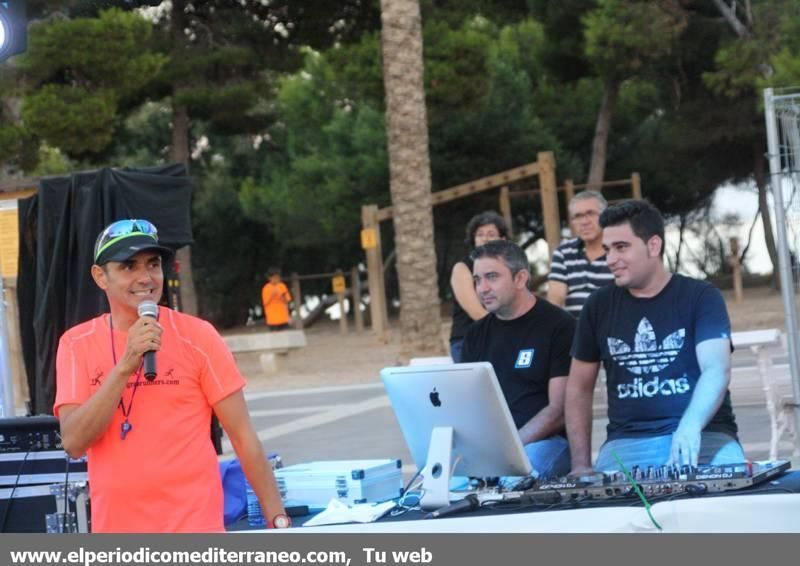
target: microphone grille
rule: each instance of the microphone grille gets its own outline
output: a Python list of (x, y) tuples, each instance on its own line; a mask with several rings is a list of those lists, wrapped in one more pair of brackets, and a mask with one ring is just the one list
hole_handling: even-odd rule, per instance
[(140, 317), (144, 316), (148, 316), (156, 318), (158, 314), (158, 306), (154, 301), (146, 300), (141, 302), (138, 306), (138, 314)]

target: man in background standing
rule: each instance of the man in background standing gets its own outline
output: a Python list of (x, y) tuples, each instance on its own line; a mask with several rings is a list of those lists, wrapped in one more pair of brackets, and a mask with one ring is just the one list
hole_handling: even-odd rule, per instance
[(553, 304), (564, 307), (568, 312), (577, 318), (588, 296), (596, 289), (612, 282), (613, 277), (608, 268), (602, 244), (602, 230), (599, 223), (600, 214), (607, 208), (607, 200), (597, 191), (588, 190), (579, 193), (572, 198), (568, 206), (568, 215), (571, 227), (576, 237), (562, 242), (553, 254), (550, 273), (548, 277), (548, 290), (547, 299)]
[(263, 286), (261, 294), (266, 326), (272, 331), (276, 331), (289, 329), (290, 315), (288, 306), (292, 298), (287, 287), (281, 278), (280, 269), (272, 267), (268, 272), (268, 282)]

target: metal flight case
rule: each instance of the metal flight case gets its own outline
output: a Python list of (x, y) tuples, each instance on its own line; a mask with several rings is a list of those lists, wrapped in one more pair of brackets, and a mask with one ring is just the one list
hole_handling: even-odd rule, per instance
[(314, 509), (325, 508), (333, 498), (345, 504), (373, 503), (385, 501), (399, 497), (403, 488), (402, 479), (402, 465), (399, 459), (371, 460), (318, 461), (290, 466), (275, 470), (275, 475), (281, 495), (287, 505), (304, 505)]

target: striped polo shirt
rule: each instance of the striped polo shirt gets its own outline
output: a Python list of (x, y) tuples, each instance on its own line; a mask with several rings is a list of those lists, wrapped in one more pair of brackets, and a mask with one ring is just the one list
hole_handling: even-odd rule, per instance
[(585, 254), (583, 241), (578, 238), (563, 241), (552, 255), (551, 270), (547, 280), (561, 282), (567, 284), (567, 294), (565, 304), (565, 309), (574, 316), (578, 316), (588, 296), (596, 289), (613, 282), (613, 277), (608, 268), (605, 254), (590, 262)]

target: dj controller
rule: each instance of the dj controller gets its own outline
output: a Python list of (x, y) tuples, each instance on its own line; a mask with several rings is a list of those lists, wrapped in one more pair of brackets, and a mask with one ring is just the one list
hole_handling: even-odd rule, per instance
[(703, 465), (695, 467), (685, 466), (650, 466), (643, 468), (634, 465), (626, 474), (622, 472), (602, 472), (580, 477), (565, 477), (549, 481), (537, 481), (530, 478), (524, 479), (509, 491), (477, 494), (477, 499), (482, 503), (489, 501), (521, 501), (536, 504), (555, 504), (575, 501), (638, 498), (640, 493), (646, 498), (681, 494), (694, 495), (737, 490), (760, 484), (780, 475), (791, 467), (789, 460), (750, 462), (717, 466)]

